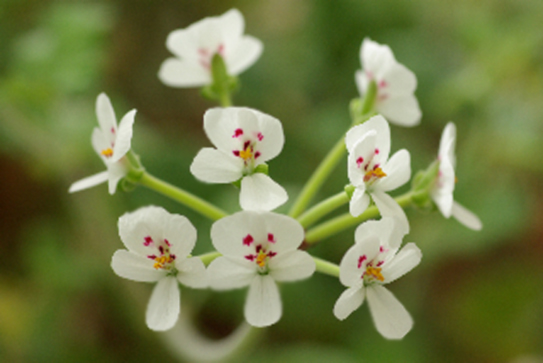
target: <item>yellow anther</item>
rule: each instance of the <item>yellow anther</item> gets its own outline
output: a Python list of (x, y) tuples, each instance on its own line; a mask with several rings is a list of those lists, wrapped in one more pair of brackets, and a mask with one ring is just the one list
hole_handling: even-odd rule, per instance
[(377, 168), (369, 171), (365, 173), (364, 180), (366, 182), (373, 179), (379, 179), (383, 177), (387, 176), (387, 174), (383, 172), (383, 170), (379, 167)]
[(253, 154), (250, 146), (249, 146), (244, 150), (240, 151), (239, 155), (242, 159), (247, 160), (252, 158), (253, 156)]
[(110, 148), (108, 148), (103, 150), (102, 149), (101, 154), (104, 156), (108, 158), (112, 156), (113, 156), (113, 150)]
[(384, 281), (384, 278), (381, 272), (382, 269), (368, 265), (365, 273), (371, 276), (380, 281)]
[(261, 267), (264, 267), (266, 264), (266, 258), (268, 257), (266, 253), (260, 252), (259, 253), (256, 260), (257, 264)]

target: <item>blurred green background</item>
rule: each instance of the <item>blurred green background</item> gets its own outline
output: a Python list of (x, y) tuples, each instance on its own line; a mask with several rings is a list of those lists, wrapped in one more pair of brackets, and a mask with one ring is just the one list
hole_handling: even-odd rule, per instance
[[(170, 55), (164, 44), (168, 32), (237, 6), (246, 17), (246, 32), (264, 41), (264, 53), (258, 62), (241, 76), (242, 87), (234, 104), (253, 107), (282, 120), (287, 142), (281, 155), (269, 164), (275, 180), (287, 187), (292, 201), (317, 164), (349, 126), (348, 104), (357, 94), (353, 73), (360, 68), (359, 49), (364, 36), (391, 46), (398, 60), (414, 71), (420, 83), (416, 92), (424, 115), (420, 126), (408, 129), (392, 126), (392, 151), (405, 147), (411, 152), (413, 172), (426, 167), (435, 158), (442, 129), (451, 119), (458, 127), (456, 199), (481, 217), (485, 229), (476, 233), (438, 214), (407, 210), (412, 230), (406, 240), (416, 242), (425, 255), (419, 267), (389, 287), (415, 318), (415, 326), (402, 342), (385, 341), (375, 330), (365, 305), (342, 323), (333, 316), (332, 307), (344, 288), (332, 277), (317, 274), (308, 281), (283, 285), (284, 316), (240, 361), (279, 362), (543, 362), (543, 203), (543, 41), (541, 0), (385, 0), (143, 1), (124, 0), (102, 1), (0, 0), (0, 217), (0, 362), (175, 361), (160, 335), (147, 330), (143, 314), (152, 286), (120, 279), (110, 269), (112, 252), (123, 247), (116, 230), (117, 217), (140, 206), (155, 204), (188, 216), (200, 231), (196, 254), (210, 250), (209, 221), (144, 188), (110, 196), (104, 185), (71, 196), (66, 192), (72, 182), (105, 169), (90, 145), (90, 133), (97, 124), (94, 109), (95, 97), (104, 90), (111, 98), (118, 118), (132, 108), (137, 108), (133, 145), (149, 172), (212, 200), (229, 211), (237, 210), (237, 194), (231, 186), (201, 185), (187, 170), (199, 148), (210, 145), (202, 130), (202, 114), (214, 104), (201, 98), (197, 89), (172, 89), (161, 84), (156, 75), (162, 61)], [(195, 323), (209, 338), (227, 336), (241, 320), (245, 291), (218, 293), (183, 289), (183, 305), (196, 312)], [(310, 252), (337, 262), (353, 242), (353, 228), (320, 244)], [(317, 199), (337, 193), (348, 180), (342, 164)]]

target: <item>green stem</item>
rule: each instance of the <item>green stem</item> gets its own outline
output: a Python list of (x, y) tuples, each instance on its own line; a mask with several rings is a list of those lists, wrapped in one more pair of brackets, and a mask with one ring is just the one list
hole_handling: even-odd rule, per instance
[(325, 274), (335, 277), (339, 277), (340, 270), (338, 265), (332, 263), (322, 259), (315, 257), (313, 257), (314, 260), (316, 264), (316, 271)]
[(220, 253), (216, 251), (212, 251), (202, 255), (196, 256), (194, 257), (197, 257), (201, 259), (203, 263), (207, 266), (215, 259), (223, 255)]
[(222, 93), (221, 91), (220, 98), (220, 103), (222, 107), (228, 107), (232, 106), (232, 102), (230, 93), (225, 89), (224, 88)]
[(349, 197), (345, 191), (343, 191), (321, 202), (300, 216), (297, 220), (304, 228), (308, 227), (325, 215), (331, 212), (337, 208), (349, 202)]
[(204, 216), (212, 220), (218, 220), (228, 215), (227, 213), (214, 205), (188, 192), (174, 186), (151, 175), (144, 171), (138, 184), (143, 185), (170, 198), (179, 202)]
[(297, 218), (303, 212), (313, 197), (318, 191), (322, 185), (344, 155), (346, 151), (344, 140), (343, 135), (341, 138), (332, 149), (318, 167), (308, 181), (289, 212), (290, 217)]
[[(354, 217), (349, 213), (344, 214), (321, 224), (310, 230), (306, 233), (305, 242), (310, 245), (340, 232), (350, 227), (361, 223), (367, 220), (376, 218), (380, 215), (379, 211), (374, 204), (358, 217)], [(412, 202), (413, 192), (409, 192), (399, 197), (395, 198), (396, 202), (403, 208), (408, 207)]]

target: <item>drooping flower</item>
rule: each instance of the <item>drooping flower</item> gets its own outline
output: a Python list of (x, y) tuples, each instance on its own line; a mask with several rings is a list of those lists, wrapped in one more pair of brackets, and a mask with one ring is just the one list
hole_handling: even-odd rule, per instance
[(118, 127), (113, 108), (109, 99), (105, 93), (101, 93), (98, 97), (96, 103), (96, 111), (99, 127), (94, 129), (91, 140), (93, 148), (103, 161), (107, 167), (107, 171), (96, 174), (78, 181), (72, 184), (69, 189), (70, 193), (86, 189), (97, 185), (107, 181), (109, 193), (114, 195), (118, 183), (128, 172), (127, 160), (125, 158), (126, 153), (130, 150), (131, 146), (132, 131), (136, 110), (129, 111), (122, 119)]
[(458, 203), (453, 198), (453, 192), (456, 184), (455, 169), (456, 159), (455, 155), (456, 135), (456, 128), (453, 122), (449, 122), (446, 126), (441, 137), (438, 155), (439, 169), (437, 178), (430, 193), (431, 197), (441, 212), (446, 218), (450, 218), (451, 215), (468, 228), (475, 230), (482, 230), (482, 223), (476, 215)]
[(272, 210), (285, 203), (288, 198), (286, 191), (266, 174), (257, 171), (257, 167), (278, 155), (282, 149), (284, 142), (284, 136), (280, 121), (275, 118), (261, 112), (247, 108), (230, 107), (209, 109), (204, 116), (204, 129), (209, 139), (216, 148), (203, 148), (196, 156), (190, 168), (193, 175), (201, 181), (212, 183), (231, 183), (241, 179), (240, 204), (244, 210)]
[(397, 216), (403, 221), (407, 232), (408, 228), (408, 220), (403, 210), (393, 198), (389, 196), (386, 192), (393, 190), (406, 183), (411, 177), (410, 156), (408, 151), (404, 149), (398, 151), (389, 160), (390, 146), (390, 129), (387, 121), (382, 116), (376, 115), (366, 122), (350, 129), (346, 135), (345, 141), (348, 152), (348, 175), (351, 183), (355, 188), (350, 203), (350, 212), (355, 218), (363, 213), (369, 205), (371, 196), (382, 216)]
[(165, 60), (159, 71), (159, 78), (164, 84), (174, 87), (197, 87), (210, 84), (212, 80), (211, 71), (211, 61), (214, 55), (218, 54), (222, 56), (230, 75), (237, 75), (252, 65), (261, 55), (263, 47), (259, 40), (251, 36), (243, 35), (245, 25), (243, 15), (236, 9), (232, 9), (219, 17), (208, 17), (197, 22), (184, 29), (175, 30), (168, 36), (166, 44), (168, 49), (176, 56)]
[(378, 221), (368, 221), (359, 226), (355, 232), (355, 244), (345, 254), (340, 264), (340, 283), (349, 288), (341, 294), (334, 307), (334, 315), (341, 320), (346, 319), (352, 312), (360, 307), (366, 297), (376, 327), (380, 334), (389, 339), (401, 339), (409, 332), (413, 324), (412, 318), (404, 307), (389, 290), (382, 286), (399, 278), (419, 264), (422, 256), (421, 251), (414, 243), (408, 243), (398, 252), (403, 236), (402, 228), (397, 228), (398, 219), (386, 217)]
[(127, 250), (122, 249), (115, 252), (112, 259), (112, 268), (117, 275), (130, 280), (145, 282), (156, 282), (146, 312), (146, 323), (150, 329), (158, 331), (168, 330), (174, 326), (180, 313), (180, 291), (178, 283), (195, 288), (203, 288), (207, 286), (205, 267), (202, 261), (198, 258), (189, 256), (196, 242), (196, 230), (187, 218), (183, 216), (169, 213), (161, 207), (149, 206), (127, 214), (120, 217), (118, 225), (120, 237)]
[(414, 94), (417, 84), (416, 76), (411, 71), (403, 65), (397, 62), (390, 48), (386, 45), (381, 45), (365, 37), (361, 47), (360, 56), (362, 66), (362, 70), (356, 71), (355, 78), (360, 94), (365, 96), (371, 81), (375, 81), (377, 89), (375, 108), (377, 112), (385, 116), (389, 121), (402, 126), (415, 126), (420, 122), (421, 114), (418, 102)]
[(307, 278), (313, 274), (316, 268), (315, 263), (308, 253), (298, 250), (304, 238), (304, 232), (302, 226), (295, 220), (286, 216), (269, 212), (260, 213), (249, 211), (242, 211), (217, 221), (213, 225), (211, 231), (212, 242), (215, 247), (223, 256), (216, 259), (208, 266), (208, 278), (211, 287), (218, 290), (234, 289), (249, 286), (248, 294), (244, 310), (244, 314), (248, 323), (257, 327), (269, 326), (277, 322), (282, 314), (282, 304), (276, 281), (281, 282), (294, 281)]

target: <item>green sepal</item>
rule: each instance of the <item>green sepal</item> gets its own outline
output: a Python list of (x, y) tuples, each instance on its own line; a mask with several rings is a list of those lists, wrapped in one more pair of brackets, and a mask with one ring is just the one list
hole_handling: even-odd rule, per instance
[(125, 192), (132, 192), (137, 186), (138, 185), (125, 178), (124, 177), (118, 185), (118, 188)]
[(344, 190), (348, 196), (349, 200), (352, 199), (352, 196), (356, 188), (353, 185), (349, 184), (344, 187)]
[(439, 170), (439, 161), (435, 160), (426, 170), (417, 172), (415, 176), (412, 181), (412, 190), (413, 194), (412, 199), (414, 204), (421, 209), (426, 210), (435, 210), (435, 205), (430, 195), (430, 193), (435, 183), (438, 176)]
[(237, 90), (239, 86), (238, 78), (228, 74), (227, 68), (223, 58), (220, 54), (216, 53), (213, 57), (211, 63), (211, 67), (212, 83), (202, 88), (201, 91), (202, 96), (208, 99), (222, 101), (230, 98), (230, 94)]
[(263, 163), (264, 164), (260, 164), (254, 169), (253, 173), (262, 173), (266, 175), (269, 175), (269, 168), (267, 164)]
[(239, 189), (241, 188), (241, 181), (243, 178), (243, 177), (231, 183), (233, 186)]

